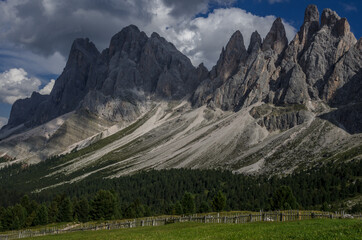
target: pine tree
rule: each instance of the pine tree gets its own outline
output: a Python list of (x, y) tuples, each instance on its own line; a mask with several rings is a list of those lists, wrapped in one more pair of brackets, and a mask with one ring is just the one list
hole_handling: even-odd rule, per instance
[(90, 214), (92, 218), (92, 219), (97, 220), (101, 219), (108, 220), (113, 218), (117, 215), (118, 205), (117, 207), (117, 202), (118, 202), (116, 197), (112, 192), (105, 190), (100, 190), (96, 195), (92, 201), (91, 203), (91, 207)]
[(87, 199), (88, 198), (83, 197), (80, 201), (79, 200), (74, 208), (75, 214), (80, 222), (87, 222), (89, 219), (89, 203)]
[(45, 204), (41, 204), (36, 211), (36, 216), (34, 221), (35, 225), (46, 225), (48, 222), (48, 210)]
[(30, 200), (28, 195), (25, 195), (21, 198), (20, 203), (26, 210), (27, 211), (27, 215), (31, 214), (31, 212), (35, 209), (31, 209)]
[(57, 222), (59, 214), (59, 210), (57, 201), (52, 201), (48, 209), (48, 221), (49, 223), (53, 223)]
[(10, 230), (12, 226), (13, 222), (13, 218), (12, 207), (9, 207), (5, 209), (4, 210), (1, 216), (2, 222), (2, 229), (5, 230)]
[(209, 204), (205, 201), (203, 201), (200, 206), (199, 211), (201, 213), (203, 213), (210, 212), (210, 208)]
[(182, 215), (183, 213), (183, 211), (181, 203), (178, 201), (177, 201), (174, 206), (173, 209), (173, 214), (178, 215)]
[(195, 205), (194, 198), (192, 194), (186, 191), (182, 199), (181, 203), (184, 214), (191, 214), (195, 213)]
[(72, 215), (73, 217), (72, 206), (72, 205), (69, 197), (63, 197), (63, 198), (60, 204), (59, 209), (59, 220), (62, 222), (70, 222), (73, 220)]
[(26, 219), (26, 212), (25, 208), (21, 205), (20, 204), (16, 204), (13, 208), (13, 214), (14, 220), (16, 217), (16, 224), (14, 223), (16, 226), (17, 227), (13, 229), (19, 229), (25, 227)]
[(290, 187), (286, 186), (281, 186), (275, 191), (270, 201), (271, 208), (274, 210), (283, 210), (296, 209), (298, 205)]
[(222, 192), (220, 191), (218, 191), (218, 192), (214, 198), (212, 202), (212, 206), (214, 211), (219, 212), (223, 210), (226, 204), (226, 198)]

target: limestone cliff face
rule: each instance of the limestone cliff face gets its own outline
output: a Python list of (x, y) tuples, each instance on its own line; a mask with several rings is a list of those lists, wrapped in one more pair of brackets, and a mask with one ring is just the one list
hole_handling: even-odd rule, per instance
[(11, 117), (8, 122), (7, 127), (10, 128), (14, 126), (17, 126), (21, 124), (25, 124), (29, 120), (30, 116), (34, 116), (36, 112), (39, 105), (43, 102), (48, 100), (49, 96), (40, 94), (35, 92), (34, 91), (30, 98), (18, 100), (13, 104), (11, 111)]
[[(309, 101), (342, 102), (333, 98), (341, 99), (341, 92), (346, 91), (340, 89), (353, 79), (360, 79), (361, 59), (360, 55), (361, 41), (357, 42), (350, 30), (349, 24), (345, 18), (340, 18), (337, 13), (329, 9), (322, 11), (321, 22), (319, 22), (319, 13), (316, 5), (309, 5), (306, 10), (303, 24), (293, 40), (288, 44), (283, 23), (279, 17), (275, 20), (270, 31), (262, 42), (258, 32), (253, 33), (247, 52), (239, 55), (234, 62), (238, 64), (238, 68), (233, 75), (223, 75), (217, 77), (224, 79), (221, 83), (216, 76), (220, 71), (211, 72), (210, 77), (200, 84), (193, 97), (192, 101), (197, 106), (207, 104), (227, 110), (237, 110), (257, 102), (266, 102), (278, 105), (289, 104), (305, 104)], [(227, 51), (223, 50), (215, 69), (226, 64), (230, 65), (226, 60)], [(231, 38), (227, 46), (232, 45), (235, 39)]]
[[(216, 66), (213, 70), (219, 66), (224, 66), (223, 60), (237, 57), (237, 67), (233, 67), (234, 74), (230, 75), (226, 75), (219, 71), (211, 71), (210, 78), (205, 80), (197, 89), (191, 101), (197, 106), (205, 104), (214, 105), (225, 110), (237, 110), (241, 108), (266, 99), (270, 91), (270, 81), (276, 78), (277, 70), (276, 62), (283, 52), (287, 45), (287, 40), (285, 34), (285, 30), (280, 18), (277, 18), (274, 22), (270, 31), (262, 43), (260, 35), (256, 32), (252, 34), (247, 52), (242, 41), (237, 41), (242, 43), (242, 46), (239, 54), (230, 56), (226, 55), (231, 52), (223, 50), (219, 60)], [(233, 46), (235, 41), (243, 38), (240, 36), (235, 39), (235, 36), (240, 35), (237, 31), (230, 40), (226, 49), (230, 46)]]
[[(21, 161), (38, 162), (54, 155), (67, 153), (84, 148), (97, 141), (112, 135), (110, 144), (97, 148), (92, 146), (89, 153), (59, 167), (59, 181), (64, 181), (64, 173), (71, 179), (75, 176), (83, 178), (100, 171), (106, 176), (115, 177), (143, 170), (173, 168), (217, 168), (233, 170), (237, 173), (264, 173), (269, 174), (293, 172), (298, 166), (304, 167), (319, 161), (324, 163), (361, 145), (362, 127), (362, 40), (357, 41), (351, 32), (348, 22), (329, 9), (322, 11), (321, 19), (317, 6), (309, 5), (305, 12), (304, 21), (298, 33), (288, 44), (282, 19), (276, 19), (264, 40), (257, 32), (252, 33), (249, 46), (245, 47), (242, 32), (236, 31), (222, 50), (216, 65), (209, 71), (201, 64), (196, 67), (170, 43), (156, 33), (148, 36), (133, 25), (126, 27), (111, 39), (109, 47), (100, 53), (88, 39), (77, 39), (73, 44), (66, 67), (56, 83), (50, 95), (45, 96), (35, 93), (29, 98), (14, 103), (8, 125), (0, 131), (0, 155), (4, 153)], [(7, 164), (0, 162), (0, 168)]]
[(274, 22), (271, 29), (267, 35), (263, 42), (262, 49), (264, 51), (271, 49), (272, 50), (277, 54), (279, 54), (284, 51), (288, 43), (288, 39), (286, 38), (286, 34), (284, 26), (282, 22), (281, 18), (277, 18)]
[(30, 128), (39, 125), (68, 112), (83, 109), (111, 121), (132, 121), (148, 110), (152, 104), (161, 100), (189, 99), (194, 107), (206, 106), (232, 111), (238, 111), (255, 103), (262, 102), (278, 105), (288, 105), (292, 104), (305, 105), (310, 102), (319, 101), (335, 106), (361, 102), (361, 73), (362, 61), (361, 56), (362, 40), (357, 41), (352, 33), (347, 20), (338, 16), (336, 12), (326, 8), (321, 15), (321, 22), (319, 11), (315, 5), (311, 5), (306, 8), (303, 25), (289, 45), (281, 18), (276, 19), (263, 41), (258, 32), (252, 34), (248, 48), (245, 47), (243, 37), (240, 31), (236, 31), (222, 50), (217, 63), (210, 72), (201, 64), (196, 69), (187, 57), (177, 50), (174, 45), (155, 33), (149, 37), (132, 24), (112, 37), (109, 47), (100, 53), (88, 39), (77, 39), (73, 43), (67, 64), (63, 72), (56, 82), (53, 90), (49, 96), (34, 95), (29, 99), (17, 101), (13, 107), (6, 130), (23, 124)]
[(76, 39), (72, 46), (66, 66), (63, 72), (57, 80), (50, 96), (41, 96), (37, 93), (28, 99), (17, 101), (14, 105), (7, 128), (12, 128), (24, 123), (28, 127), (33, 127), (46, 122), (63, 114), (76, 110), (85, 109), (110, 121), (130, 121), (136, 118), (149, 107), (149, 99), (180, 99), (191, 94), (208, 73), (207, 69), (202, 65), (195, 69), (190, 60), (175, 48), (173, 44), (168, 42), (155, 32), (149, 37), (135, 26), (130, 25), (112, 37), (109, 47), (100, 54), (94, 44), (87, 39)]
[(82, 103), (82, 107), (107, 119), (112, 121), (133, 120), (143, 112), (149, 108), (148, 100), (153, 99), (180, 99), (192, 93), (207, 73), (206, 68), (202, 66), (195, 68), (187, 57), (177, 50), (173, 44), (168, 42), (156, 33), (154, 33), (149, 37), (132, 24), (131, 26), (125, 28), (112, 38), (109, 48), (103, 51), (90, 74), (88, 85), (89, 90)]
[(89, 72), (99, 55), (99, 53), (94, 44), (87, 39), (76, 39), (72, 45), (67, 63), (62, 73), (56, 81), (50, 95), (43, 96), (37, 93), (33, 94), (30, 98), (16, 101), (13, 106), (8, 125), (4, 128), (12, 128), (24, 123), (27, 127), (31, 127), (42, 124), (54, 118), (74, 110), (77, 108), (87, 92), (87, 81), (89, 76)]

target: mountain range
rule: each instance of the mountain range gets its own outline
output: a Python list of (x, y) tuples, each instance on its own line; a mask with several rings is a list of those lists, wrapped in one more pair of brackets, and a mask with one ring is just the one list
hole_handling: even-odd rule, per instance
[(52, 186), (80, 180), (99, 173), (108, 178), (121, 176), (148, 169), (186, 168), (199, 169), (225, 169), (244, 174), (286, 174), (321, 163), (333, 161), (346, 161), (362, 157), (362, 39), (357, 40), (351, 31), (347, 19), (339, 17), (336, 12), (326, 8), (321, 15), (315, 5), (309, 5), (306, 10), (303, 25), (289, 44), (282, 20), (278, 17), (263, 40), (256, 30), (251, 36), (249, 47), (245, 46), (242, 32), (236, 31), (223, 49), (216, 64), (210, 71), (202, 64), (195, 68), (189, 59), (172, 44), (156, 33), (148, 36), (133, 25), (128, 26), (112, 37), (108, 48), (100, 52), (89, 39), (76, 39), (73, 43), (65, 68), (55, 83), (50, 95), (44, 95), (34, 92), (30, 98), (19, 100), (13, 104), (8, 124), (0, 130), (0, 156), (6, 157), (7, 161), (0, 161), (0, 168), (14, 163), (35, 164), (55, 156), (66, 159), (47, 173), (46, 178), (55, 178), (61, 174), (61, 180), (54, 182)]

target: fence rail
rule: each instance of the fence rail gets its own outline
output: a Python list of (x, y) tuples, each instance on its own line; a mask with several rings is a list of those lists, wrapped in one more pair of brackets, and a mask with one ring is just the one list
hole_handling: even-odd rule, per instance
[(260, 213), (242, 214), (238, 213), (221, 215), (218, 213), (206, 215), (196, 214), (188, 216), (176, 216), (156, 218), (151, 218), (137, 219), (120, 222), (117, 221), (99, 224), (95, 223), (90, 223), (76, 224), (60, 229), (56, 227), (47, 228), (35, 230), (25, 230), (15, 231), (5, 234), (0, 234), (0, 240), (8, 240), (26, 238), (40, 236), (51, 235), (83, 231), (112, 230), (116, 229), (140, 227), (151, 226), (159, 226), (173, 223), (184, 222), (215, 223), (230, 223), (239, 224), (251, 222), (272, 221), (294, 221), (312, 219), (323, 219), (346, 218), (362, 219), (362, 214), (349, 215), (342, 212), (338, 213), (306, 211), (302, 211), (292, 210), (294, 211), (258, 212)]

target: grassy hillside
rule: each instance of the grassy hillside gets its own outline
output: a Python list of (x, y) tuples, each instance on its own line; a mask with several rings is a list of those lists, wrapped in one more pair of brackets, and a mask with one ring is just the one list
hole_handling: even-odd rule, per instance
[(264, 222), (244, 224), (215, 224), (193, 223), (181, 223), (173, 224), (157, 227), (148, 227), (128, 229), (79, 232), (67, 234), (39, 237), (34, 239), (74, 240), (79, 239), (119, 240), (128, 239), (155, 239), (159, 240), (164, 239), (244, 239), (251, 239), (255, 240), (260, 239), (280, 240), (287, 239), (307, 239), (311, 240), (316, 239), (320, 240), (337, 239), (355, 240), (362, 239), (362, 221), (358, 220), (309, 220), (297, 222)]

